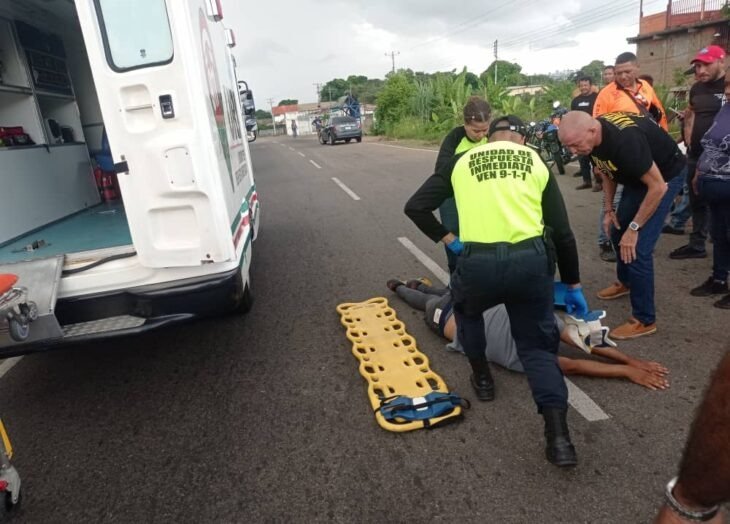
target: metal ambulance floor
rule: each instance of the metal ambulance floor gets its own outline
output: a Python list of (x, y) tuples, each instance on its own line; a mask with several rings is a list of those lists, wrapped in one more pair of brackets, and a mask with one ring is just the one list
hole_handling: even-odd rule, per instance
[[(0, 262), (13, 262), (51, 257), (56, 255), (128, 245), (132, 243), (125, 211), (122, 200), (109, 203), (103, 203), (41, 228), (0, 247)], [(30, 251), (23, 248), (36, 243), (46, 243), (37, 249)]]

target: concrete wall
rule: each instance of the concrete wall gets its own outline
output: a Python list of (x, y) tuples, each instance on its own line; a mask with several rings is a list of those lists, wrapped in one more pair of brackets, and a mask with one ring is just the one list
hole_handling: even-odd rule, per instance
[(683, 71), (690, 67), (690, 62), (697, 52), (703, 47), (713, 43), (718, 43), (713, 36), (719, 29), (710, 26), (691, 33), (684, 32), (672, 34), (657, 40), (650, 39), (637, 42), (637, 55), (642, 73), (651, 74), (656, 84), (671, 86), (675, 85), (674, 78), (675, 69)]

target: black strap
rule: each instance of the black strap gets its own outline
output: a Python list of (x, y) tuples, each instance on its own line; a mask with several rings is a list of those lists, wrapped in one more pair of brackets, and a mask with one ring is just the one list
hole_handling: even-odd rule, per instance
[[(661, 111), (655, 106), (658, 114), (658, 118), (647, 109), (644, 105), (639, 102), (633, 94), (627, 89), (621, 86), (619, 86), (622, 91), (634, 102), (636, 106), (639, 110), (641, 115), (649, 118), (654, 122), (658, 124), (661, 119)], [(651, 102), (649, 106), (653, 105)]]
[(389, 401), (399, 398), (401, 396), (394, 396), (383, 398), (381, 400), (381, 405), (373, 411), (377, 412), (380, 411), (387, 407), (391, 412), (403, 411), (413, 409), (415, 410), (445, 402), (453, 402), (458, 399), (458, 405), (468, 410), (471, 406), (469, 401), (451, 393), (433, 400), (418, 404), (390, 406)]

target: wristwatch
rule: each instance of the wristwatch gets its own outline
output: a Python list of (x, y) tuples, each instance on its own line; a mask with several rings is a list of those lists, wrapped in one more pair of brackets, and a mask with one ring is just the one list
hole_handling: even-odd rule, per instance
[(666, 502), (670, 509), (686, 520), (698, 522), (707, 522), (716, 516), (719, 510), (719, 506), (715, 506), (711, 508), (704, 508), (700, 510), (690, 510), (681, 505), (674, 497), (672, 493), (677, 481), (677, 476), (668, 482), (665, 491)]
[(629, 223), (629, 229), (630, 229), (637, 232), (641, 229), (641, 226), (637, 223), (634, 221), (633, 221)]

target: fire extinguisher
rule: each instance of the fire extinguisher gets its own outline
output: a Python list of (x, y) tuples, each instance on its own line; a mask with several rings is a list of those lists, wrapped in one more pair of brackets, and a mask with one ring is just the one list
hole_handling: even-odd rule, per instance
[(117, 200), (119, 196), (118, 184), (116, 178), (116, 174), (112, 172), (104, 171), (99, 167), (96, 167), (93, 172), (97, 187), (102, 201), (107, 202)]
[(116, 188), (115, 173), (107, 172), (102, 172), (102, 199), (107, 202), (115, 200), (119, 198), (119, 194)]

